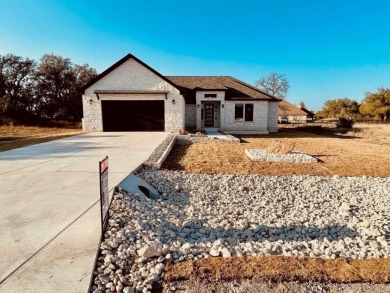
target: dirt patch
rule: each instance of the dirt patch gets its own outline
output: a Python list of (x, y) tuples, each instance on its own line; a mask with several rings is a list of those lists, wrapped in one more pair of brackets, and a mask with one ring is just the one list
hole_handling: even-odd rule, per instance
[(288, 282), (294, 281), (305, 282), (325, 282), (348, 283), (364, 282), (377, 283), (390, 283), (390, 259), (386, 258), (382, 259), (362, 259), (358, 260), (346, 259), (333, 259), (286, 257), (284, 256), (257, 256), (255, 257), (243, 257), (221, 258), (201, 259), (194, 262), (190, 261), (174, 264), (168, 264), (165, 270), (164, 281), (170, 282), (190, 280), (214, 282), (221, 281), (243, 280), (247, 279), (259, 281)]
[(26, 126), (0, 126), (0, 152), (23, 147), (35, 144), (41, 143), (82, 133), (81, 129), (73, 128), (58, 128), (48, 127)]
[[(175, 170), (183, 170), (196, 173), (252, 174), (275, 175), (307, 175), (330, 176), (334, 175), (349, 176), (375, 176), (386, 177), (390, 176), (390, 145), (377, 143), (361, 138), (351, 136), (318, 134), (307, 132), (282, 129), (279, 133), (261, 136), (240, 136), (242, 143), (222, 143), (206, 142), (183, 146), (178, 145), (174, 147), (164, 164), (164, 168)], [(295, 143), (296, 149), (319, 159), (320, 163), (312, 164), (304, 164), (273, 162), (252, 162), (245, 154), (245, 148), (259, 148), (266, 149), (272, 142), (274, 138), (286, 143)]]
[(189, 281), (167, 283), (163, 284), (162, 292), (172, 292), (173, 287), (175, 292), (198, 293), (256, 293), (260, 292), (275, 293), (300, 293), (304, 292), (309, 293), (334, 293), (338, 292), (351, 293), (390, 293), (390, 284), (355, 283), (350, 283), (346, 284), (309, 282), (305, 283), (295, 282), (254, 282), (250, 280), (228, 281), (218, 281), (214, 282), (200, 281)]

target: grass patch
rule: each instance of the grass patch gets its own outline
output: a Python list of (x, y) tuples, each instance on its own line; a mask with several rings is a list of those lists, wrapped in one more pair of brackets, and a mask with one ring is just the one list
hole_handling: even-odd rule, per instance
[(75, 128), (62, 128), (50, 127), (28, 126), (24, 126), (4, 125), (0, 127), (0, 152), (22, 147), (54, 140), (70, 136), (79, 134), (82, 132), (81, 129)]
[[(390, 177), (390, 144), (381, 143), (346, 133), (333, 134), (327, 131), (317, 127), (311, 130), (306, 127), (304, 131), (297, 129), (282, 129), (277, 133), (266, 135), (240, 135), (241, 143), (225, 143), (205, 142), (184, 146), (176, 145), (164, 163), (163, 167), (172, 170), (181, 170), (198, 173), (248, 174), (276, 175), (306, 175), (329, 176), (337, 175), (346, 176), (371, 176)], [(307, 164), (272, 162), (253, 162), (245, 154), (245, 148), (258, 149), (266, 149), (272, 142), (274, 138), (286, 143), (295, 143), (296, 149), (320, 159), (320, 163)], [(371, 125), (374, 127), (382, 125)], [(383, 125), (387, 129), (388, 125)]]
[(164, 277), (164, 281), (169, 282), (192, 280), (200, 281), (207, 280), (208, 282), (221, 281), (242, 280), (249, 279), (254, 280), (273, 281), (325, 282), (348, 283), (364, 282), (377, 283), (390, 283), (390, 258), (378, 259), (363, 259), (359, 260), (347, 259), (328, 259), (301, 257), (269, 256), (256, 256), (254, 257), (243, 257), (221, 258), (201, 259), (193, 262), (188, 261), (175, 264), (171, 263), (166, 266)]

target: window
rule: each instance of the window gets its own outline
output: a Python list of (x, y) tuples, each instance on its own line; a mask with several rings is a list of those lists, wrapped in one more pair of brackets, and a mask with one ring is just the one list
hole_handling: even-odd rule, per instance
[(252, 104), (235, 104), (235, 121), (253, 121), (253, 109), (254, 105)]
[(253, 121), (253, 104), (245, 104), (245, 121)]
[(217, 98), (217, 94), (206, 94), (205, 93), (204, 98)]
[(243, 121), (244, 104), (235, 104), (235, 121)]

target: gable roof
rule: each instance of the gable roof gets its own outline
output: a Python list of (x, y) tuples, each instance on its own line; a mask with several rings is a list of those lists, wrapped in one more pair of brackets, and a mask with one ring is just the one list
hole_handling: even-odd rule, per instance
[(305, 108), (299, 108), (306, 113), (309, 117), (313, 117), (316, 115), (311, 111), (310, 111)]
[(177, 86), (184, 95), (188, 102), (194, 102), (196, 91), (213, 91), (218, 90), (225, 91), (225, 100), (244, 100), (248, 99), (257, 100), (280, 101), (280, 99), (242, 81), (230, 76), (165, 76), (170, 80), (177, 85)]
[(83, 88), (84, 91), (91, 86), (117, 68), (121, 65), (123, 64), (130, 59), (132, 59), (136, 61), (161, 78), (173, 86), (176, 87), (176, 85), (171, 82), (171, 81), (148, 65), (133, 55), (129, 53), (121, 59), (104, 71), (86, 84)]
[(277, 102), (282, 101), (279, 98), (265, 92), (249, 84), (230, 76), (164, 76), (131, 54), (128, 54), (86, 84), (83, 88), (84, 91), (91, 86), (130, 59), (133, 59), (171, 85), (179, 90), (186, 100), (187, 103), (195, 103), (196, 91), (205, 90), (220, 90), (225, 91), (225, 99), (230, 100), (245, 100), (249, 99), (254, 100), (265, 100)]
[(278, 112), (278, 116), (307, 116), (307, 113), (303, 111), (297, 107), (290, 103), (284, 100), (282, 100), (279, 104)]

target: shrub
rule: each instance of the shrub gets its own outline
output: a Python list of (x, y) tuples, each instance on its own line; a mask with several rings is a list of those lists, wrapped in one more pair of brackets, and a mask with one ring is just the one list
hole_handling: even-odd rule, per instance
[(337, 128), (352, 129), (353, 125), (354, 125), (354, 121), (351, 119), (341, 117), (341, 118), (338, 119), (336, 126)]

